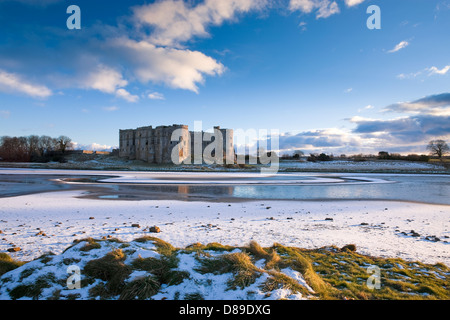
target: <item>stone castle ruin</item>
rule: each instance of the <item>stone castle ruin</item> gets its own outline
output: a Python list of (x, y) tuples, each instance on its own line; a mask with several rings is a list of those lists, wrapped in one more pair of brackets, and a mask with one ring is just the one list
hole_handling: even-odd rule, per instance
[(120, 143), (119, 146), (119, 156), (125, 158), (132, 160), (139, 160), (151, 163), (163, 164), (170, 163), (178, 164), (182, 163), (189, 164), (193, 163), (198, 164), (206, 163), (231, 164), (235, 162), (235, 156), (233, 140), (233, 129), (222, 129), (217, 126), (212, 133), (201, 131), (197, 132), (189, 131), (187, 125), (179, 125), (175, 124), (170, 126), (159, 126), (155, 128), (150, 126), (133, 129), (119, 130)]

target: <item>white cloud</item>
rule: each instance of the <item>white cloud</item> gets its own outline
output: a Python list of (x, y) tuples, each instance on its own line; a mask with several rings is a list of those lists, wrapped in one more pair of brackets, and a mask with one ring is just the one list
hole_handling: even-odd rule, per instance
[(128, 81), (124, 79), (121, 73), (114, 69), (110, 67), (103, 65), (98, 65), (96, 69), (87, 75), (87, 77), (83, 77), (79, 78), (80, 86), (86, 89), (93, 89), (98, 90), (105, 93), (114, 94), (118, 97), (123, 99), (129, 102), (135, 102), (139, 100), (138, 96), (130, 94), (128, 91), (122, 88), (128, 84)]
[(152, 82), (163, 83), (173, 88), (190, 90), (198, 93), (198, 88), (197, 84), (204, 82), (204, 76), (207, 75), (213, 76), (222, 74), (226, 68), (222, 64), (200, 52), (167, 47), (158, 47), (153, 44), (146, 41), (137, 41), (123, 37), (110, 41), (109, 45), (123, 52), (125, 57), (132, 66), (134, 74), (142, 83)]
[(330, 0), (290, 0), (289, 7), (290, 11), (301, 11), (305, 13), (310, 13), (317, 8), (316, 17), (317, 19), (322, 18), (326, 18), (332, 15), (340, 12), (338, 5), (335, 1), (331, 2)]
[(374, 108), (374, 106), (370, 105), (368, 105), (363, 108), (358, 109), (358, 112), (361, 112), (365, 110), (370, 110)]
[(164, 95), (158, 92), (153, 92), (149, 94), (148, 93), (148, 98), (154, 100), (165, 100), (165, 99)]
[(188, 5), (185, 1), (177, 0), (166, 0), (157, 2), (150, 4), (134, 7), (134, 17), (138, 24), (145, 25), (150, 25), (155, 28), (148, 40), (153, 44), (166, 46), (168, 45), (173, 46), (189, 40), (193, 37), (198, 36), (204, 37), (209, 35), (207, 28), (210, 26), (216, 26), (220, 25), (225, 21), (231, 20), (235, 18), (237, 14), (249, 12), (249, 11), (262, 8), (267, 4), (267, 0), (207, 0), (194, 6)]
[(316, 5), (315, 1), (311, 0), (291, 0), (289, 4), (289, 8), (291, 11), (295, 11), (299, 10), (305, 13), (310, 13), (316, 6)]
[(92, 71), (86, 78), (82, 80), (83, 82), (82, 86), (89, 89), (95, 89), (105, 93), (115, 93), (118, 87), (122, 87), (127, 85), (129, 83), (123, 79), (121, 73), (109, 67), (103, 65), (99, 65), (96, 70)]
[(31, 83), (24, 79), (20, 76), (16, 74), (0, 70), (0, 91), (8, 93), (11, 92), (16, 92), (25, 94), (35, 98), (47, 98), (53, 94), (51, 90), (45, 86)]
[(349, 88), (345, 90), (344, 89), (344, 93), (349, 93), (353, 91), (353, 88)]
[(133, 95), (126, 90), (122, 88), (116, 90), (116, 96), (121, 98), (129, 102), (136, 102), (140, 99), (139, 98), (137, 95)]
[(332, 15), (340, 12), (339, 8), (336, 2), (335, 1), (331, 2), (327, 0), (328, 1), (321, 1), (320, 6), (318, 12), (316, 16), (317, 20), (319, 18), (327, 18)]
[(117, 147), (107, 145), (103, 145), (95, 142), (90, 144), (82, 144), (75, 142), (73, 142), (73, 148), (76, 150), (80, 150), (99, 151), (113, 151), (111, 150)]
[(398, 75), (397, 76), (398, 79), (414, 79), (420, 76), (424, 76), (422, 77), (428, 76), (439, 75), (443, 75), (447, 74), (450, 70), (450, 65), (448, 65), (439, 70), (437, 67), (433, 66), (429, 68), (426, 68), (420, 71), (414, 73), (410, 73), (406, 74), (402, 73)]
[(353, 123), (361, 122), (378, 121), (375, 119), (369, 118), (358, 116), (354, 116), (348, 119), (347, 120)]
[(445, 75), (449, 70), (450, 72), (450, 65), (448, 65), (441, 69), (438, 69), (438, 68), (434, 66), (430, 68), (426, 69), (430, 72), (430, 75), (437, 74), (441, 75)]
[(345, 4), (349, 7), (355, 6), (360, 4), (366, 0), (345, 0)]
[(400, 43), (396, 45), (393, 49), (389, 50), (388, 53), (393, 53), (397, 52), (402, 49), (403, 49), (409, 45), (409, 42), (407, 41), (401, 41)]

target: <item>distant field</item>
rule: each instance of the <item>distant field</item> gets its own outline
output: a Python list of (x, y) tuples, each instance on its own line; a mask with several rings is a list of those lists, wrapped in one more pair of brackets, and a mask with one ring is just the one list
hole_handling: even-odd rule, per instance
[[(128, 160), (120, 158), (116, 156), (97, 154), (74, 154), (68, 156), (65, 163), (52, 162), (46, 163), (14, 163), (0, 162), (0, 167), (15, 168), (69, 169), (90, 170), (111, 170), (134, 171), (202, 171), (260, 171), (262, 165), (247, 164), (239, 166), (237, 165), (193, 165), (153, 164), (135, 160)], [(342, 160), (338, 159), (333, 161), (313, 162), (306, 161), (284, 160), (279, 161), (278, 171), (283, 172), (341, 172), (396, 173), (450, 173), (450, 159), (446, 159), (442, 162), (437, 159), (432, 159), (428, 162), (419, 162), (396, 160), (368, 160), (364, 161)]]

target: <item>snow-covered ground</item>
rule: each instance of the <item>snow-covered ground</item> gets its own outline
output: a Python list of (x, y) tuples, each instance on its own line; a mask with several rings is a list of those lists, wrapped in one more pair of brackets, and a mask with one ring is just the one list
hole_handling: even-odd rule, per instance
[[(184, 172), (189, 171), (241, 171), (244, 169), (231, 168), (221, 165), (182, 165), (158, 164), (151, 164), (136, 160), (128, 160), (114, 156), (104, 155), (68, 155), (66, 163), (51, 162), (47, 163), (4, 163), (0, 162), (0, 166), (5, 167), (16, 167), (50, 169), (113, 170), (169, 171), (180, 171)], [(414, 173), (449, 173), (449, 168), (438, 162), (420, 162), (393, 160), (370, 160), (364, 161), (340, 160), (315, 162), (292, 160), (279, 160), (279, 171), (294, 171), (343, 172), (400, 172), (405, 173), (409, 172)], [(250, 165), (245, 168), (246, 171), (260, 171), (261, 165)], [(275, 163), (270, 164), (275, 167)]]
[(36, 258), (47, 252), (60, 253), (75, 240), (89, 237), (100, 238), (107, 235), (127, 241), (149, 234), (148, 227), (157, 225), (162, 231), (154, 235), (176, 246), (183, 247), (197, 242), (204, 243), (219, 242), (225, 245), (243, 246), (254, 240), (263, 246), (270, 246), (276, 242), (288, 246), (311, 248), (332, 245), (340, 247), (350, 243), (356, 244), (358, 252), (375, 256), (394, 257), (431, 263), (442, 262), (450, 266), (450, 206), (388, 201), (258, 201), (222, 203), (218, 202), (190, 202), (170, 200), (149, 200), (137, 201), (89, 199), (76, 197), (83, 195), (83, 191), (64, 191), (20, 196), (0, 199), (0, 253), (16, 245), (22, 250), (11, 254), (15, 259), (28, 260)]
[(418, 171), (441, 172), (446, 169), (442, 164), (438, 163), (417, 162), (407, 161), (381, 160), (355, 161), (347, 160), (336, 160), (332, 161), (317, 162), (301, 161), (280, 161), (280, 170), (292, 169), (301, 170), (299, 169), (312, 170), (331, 170), (329, 171), (337, 170), (360, 171), (406, 171)]

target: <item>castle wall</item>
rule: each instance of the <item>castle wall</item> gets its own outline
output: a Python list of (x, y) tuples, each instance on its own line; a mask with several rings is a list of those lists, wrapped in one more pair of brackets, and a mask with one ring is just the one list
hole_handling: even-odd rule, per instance
[(135, 130), (129, 129), (127, 130), (120, 130), (119, 133), (120, 142), (119, 152), (119, 156), (129, 158), (130, 160), (134, 160), (135, 158)]
[[(119, 141), (120, 139), (119, 154), (120, 157), (152, 163), (172, 163), (172, 154), (175, 156), (174, 161), (180, 163), (187, 159), (196, 163), (201, 163), (202, 158), (194, 160), (194, 140), (198, 143), (198, 148), (201, 148), (200, 155), (202, 156), (206, 148), (211, 148), (211, 141), (215, 141), (215, 137), (219, 131), (223, 138), (218, 142), (221, 149), (213, 151), (213, 157), (215, 152), (219, 154), (223, 150), (223, 158), (225, 163), (234, 163), (233, 130), (216, 127), (214, 133), (208, 133), (202, 132), (198, 133), (190, 132), (187, 125), (173, 125), (171, 126), (159, 126), (155, 128), (151, 126), (134, 129), (119, 130)], [(176, 129), (179, 139), (176, 141), (171, 141), (172, 136)]]

